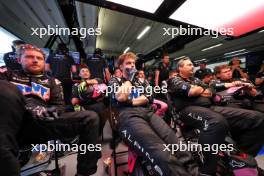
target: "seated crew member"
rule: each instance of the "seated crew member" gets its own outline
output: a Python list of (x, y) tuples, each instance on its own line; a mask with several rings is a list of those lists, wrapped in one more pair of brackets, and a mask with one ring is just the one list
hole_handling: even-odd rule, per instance
[(176, 77), (178, 74), (179, 73), (175, 70), (173, 70), (169, 72), (169, 78)]
[[(197, 78), (193, 77), (193, 71), (194, 67), (189, 57), (178, 60), (177, 69), (179, 73), (177, 77), (174, 77), (168, 80), (168, 91), (179, 113), (180, 117), (183, 122), (191, 127), (199, 129), (200, 131), (198, 142), (201, 144), (220, 144), (224, 142), (224, 139), (229, 130), (229, 128), (233, 138), (237, 141), (238, 146), (246, 150), (249, 154), (256, 155), (258, 151), (264, 143), (262, 135), (264, 128), (263, 114), (256, 111), (246, 110), (230, 107), (212, 106), (211, 104), (212, 90), (200, 80)], [(210, 152), (202, 152), (204, 157), (203, 164), (200, 169), (203, 174), (210, 175), (215, 175), (216, 169), (217, 155), (215, 155)]]
[(175, 70), (173, 70), (169, 72), (169, 78), (168, 79), (163, 81), (162, 84), (162, 88), (166, 90), (168, 89), (168, 83), (167, 83), (169, 79), (170, 79), (177, 76), (178, 74), (179, 73)]
[(148, 70), (147, 75), (147, 81), (149, 82), (150, 86), (154, 86), (152, 87), (156, 86), (154, 84), (154, 72), (153, 74), (152, 70)]
[(195, 72), (194, 76), (202, 80), (202, 78), (205, 72), (209, 72), (212, 71), (208, 68), (206, 68), (206, 62), (202, 62), (198, 64), (200, 65), (199, 66), (200, 68)]
[[(7, 71), (0, 73), (0, 107), (0, 112), (1, 116), (0, 121), (0, 175), (11, 176), (20, 176), (20, 168), (18, 158), (17, 158), (20, 144), (22, 146), (33, 144), (39, 144), (55, 138), (62, 139), (72, 137), (79, 135), (79, 144), (92, 145), (101, 145), (96, 143), (98, 138), (99, 124), (99, 118), (96, 113), (91, 111), (73, 112), (64, 113), (64, 103), (62, 90), (60, 82), (54, 78), (48, 78), (44, 73), (44, 63), (45, 65), (44, 53), (38, 48), (28, 44), (23, 46), (19, 49), (18, 54), (23, 70), (17, 71)], [(81, 154), (78, 149), (77, 164), (77, 175), (90, 175), (95, 173), (97, 169), (98, 149), (91, 151), (87, 150), (85, 154)]]
[[(227, 65), (222, 65), (217, 67), (216, 71), (217, 77), (220, 79), (212, 81), (210, 84), (216, 91), (218, 95), (218, 96), (215, 97), (216, 103), (227, 106), (236, 107), (240, 108), (253, 109), (259, 111), (264, 112), (264, 108), (263, 104), (254, 102), (254, 98), (257, 94), (257, 91), (254, 86), (250, 81), (243, 79), (233, 79), (232, 76), (232, 72), (231, 68)], [(227, 91), (229, 90), (227, 89), (231, 90), (230, 88), (233, 88), (234, 92)]]
[(248, 75), (245, 70), (246, 69), (241, 68), (241, 61), (238, 57), (234, 57), (231, 61), (230, 64), (232, 72), (232, 78), (237, 79), (241, 78), (248, 79)]
[(206, 72), (205, 70), (204, 72), (201, 76), (201, 78), (202, 82), (208, 85), (209, 85), (210, 81), (212, 81), (214, 78), (214, 74), (209, 68)]
[(72, 98), (71, 102), (75, 107), (79, 105), (83, 107), (84, 109), (89, 110), (95, 111), (99, 115), (100, 119), (100, 132), (102, 132), (104, 126), (106, 121), (106, 116), (107, 114), (106, 107), (103, 102), (106, 86), (100, 78), (90, 79), (91, 75), (89, 70), (88, 67), (84, 67), (80, 69), (79, 77), (80, 76), (82, 80), (82, 82), (80, 83), (76, 83), (73, 87)]
[[(142, 90), (146, 87), (137, 87), (133, 84), (136, 79), (134, 76), (136, 72), (135, 69), (136, 54), (129, 52), (120, 56), (118, 60), (118, 65), (124, 75), (120, 83), (115, 79), (111, 79), (109, 83), (113, 91), (111, 96), (112, 98), (112, 109), (116, 110), (118, 114), (118, 118), (117, 127), (122, 137), (132, 149), (147, 160), (151, 164), (158, 175), (169, 176), (180, 176), (187, 175), (185, 176), (197, 175), (197, 168), (194, 163), (190, 152), (184, 151), (178, 151), (176, 155), (172, 155), (171, 152), (164, 150), (164, 144), (176, 144), (179, 142), (173, 130), (169, 128), (167, 124), (162, 119), (156, 115), (148, 108), (152, 101), (152, 95), (147, 94)], [(139, 94), (139, 89), (141, 89), (140, 93)]]
[(87, 65), (90, 70), (92, 78), (99, 78), (105, 82), (105, 83), (109, 81), (111, 75), (109, 69), (107, 61), (104, 57), (101, 49), (97, 47), (92, 55), (86, 55), (88, 56), (84, 59), (84, 63)]
[(264, 94), (264, 59), (263, 62), (261, 66), (261, 68), (258, 72), (256, 76), (255, 83), (256, 87), (257, 85), (259, 89), (262, 93), (262, 98)]
[(12, 43), (12, 52), (11, 52), (4, 54), (3, 59), (7, 68), (11, 70), (19, 70), (21, 69), (21, 65), (18, 60), (16, 54), (16, 53), (18, 49), (21, 45), (25, 44), (25, 42), (20, 40), (14, 40)]
[[(181, 120), (189, 126), (199, 129), (201, 132), (199, 136), (198, 142), (203, 145), (204, 144), (222, 144), (226, 135), (228, 131), (228, 126), (226, 121), (222, 115), (208, 109), (211, 103), (210, 101), (211, 91), (204, 83), (197, 78), (193, 78), (193, 74), (194, 67), (190, 59), (187, 57), (178, 61), (177, 67), (178, 75), (170, 78), (167, 82), (168, 86), (168, 92), (171, 97), (171, 99), (179, 112)], [(213, 154), (210, 152), (203, 152), (203, 165), (199, 168), (202, 174), (214, 175), (216, 173), (217, 155)]]
[[(156, 99), (153, 99), (152, 107), (155, 111), (156, 114), (162, 117), (164, 117), (165, 114), (168, 108), (168, 105), (164, 102), (160, 100)], [(138, 82), (139, 86), (140, 85), (150, 86), (148, 82), (145, 78), (145, 74), (143, 70), (139, 70), (137, 74)]]

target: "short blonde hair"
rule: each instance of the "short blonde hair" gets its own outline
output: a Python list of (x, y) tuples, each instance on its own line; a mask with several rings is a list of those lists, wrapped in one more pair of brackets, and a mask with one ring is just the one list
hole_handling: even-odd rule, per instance
[(117, 64), (118, 64), (118, 66), (119, 68), (121, 64), (122, 65), (124, 63), (125, 59), (130, 58), (134, 59), (135, 61), (137, 57), (133, 52), (128, 52), (119, 56)]

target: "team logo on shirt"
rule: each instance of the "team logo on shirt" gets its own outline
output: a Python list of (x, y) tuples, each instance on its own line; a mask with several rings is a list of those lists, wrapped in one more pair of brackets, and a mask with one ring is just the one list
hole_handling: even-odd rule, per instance
[(185, 85), (183, 85), (182, 88), (183, 90), (187, 90), (187, 86)]
[(22, 93), (24, 95), (35, 95), (41, 98), (42, 100), (47, 101), (50, 99), (50, 88), (48, 88), (42, 85), (32, 82), (31, 81), (31, 86), (30, 86), (23, 84), (13, 82), (11, 83), (15, 84)]
[(137, 88), (133, 88), (130, 95), (130, 99), (134, 99), (139, 97), (140, 96), (140, 92)]

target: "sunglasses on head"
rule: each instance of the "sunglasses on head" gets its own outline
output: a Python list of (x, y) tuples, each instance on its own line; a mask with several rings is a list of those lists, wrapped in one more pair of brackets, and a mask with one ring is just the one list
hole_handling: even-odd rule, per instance
[(20, 46), (20, 50), (34, 50), (39, 52), (42, 53), (45, 58), (45, 55), (43, 51), (39, 48), (33, 45), (29, 44), (24, 44)]
[(38, 50), (36, 51), (40, 51), (42, 50), (37, 47), (33, 45), (29, 44), (23, 44), (25, 45), (21, 45), (20, 49), (24, 49), (24, 50), (29, 49)]

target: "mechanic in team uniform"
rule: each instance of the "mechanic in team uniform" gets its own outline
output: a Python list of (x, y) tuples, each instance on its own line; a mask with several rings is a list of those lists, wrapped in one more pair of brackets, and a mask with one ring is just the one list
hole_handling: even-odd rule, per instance
[(164, 54), (162, 60), (161, 64), (160, 62), (159, 64), (155, 71), (155, 86), (160, 86), (161, 88), (162, 84), (162, 81), (167, 80), (169, 77), (169, 73), (172, 69), (172, 66), (169, 59), (170, 59), (169, 56), (170, 55)]
[(212, 69), (208, 69), (208, 70), (204, 72), (201, 76), (201, 78), (202, 82), (208, 85), (209, 85), (210, 82), (215, 79), (214, 73), (210, 70)]
[(73, 83), (72, 79), (75, 79), (77, 76), (77, 69), (74, 60), (70, 55), (69, 57), (69, 51), (65, 43), (59, 43), (56, 52), (48, 57), (46, 61), (46, 71), (54, 77), (60, 80), (61, 84), (62, 84), (65, 101), (66, 104), (69, 105), (71, 104), (71, 96)]
[[(64, 113), (64, 103), (62, 89), (60, 82), (56, 78), (47, 77), (44, 73), (45, 60), (44, 53), (38, 48), (28, 44), (21, 46), (17, 54), (20, 59), (23, 70), (17, 71), (3, 71), (0, 75), (0, 112), (1, 116), (0, 121), (0, 139), (1, 143), (0, 148), (0, 175), (16, 176), (20, 176), (20, 166), (18, 160), (18, 156), (19, 146), (35, 144), (40, 144), (54, 139), (61, 139), (75, 137), (79, 134), (79, 144), (90, 144), (97, 145), (99, 126), (99, 118), (96, 113), (92, 111), (72, 112)], [(79, 150), (77, 158), (77, 176), (95, 174), (97, 168), (97, 162), (100, 151), (87, 151), (82, 155)]]
[(196, 71), (194, 76), (200, 79), (201, 81), (205, 73), (208, 73), (213, 72), (208, 68), (206, 68), (206, 63), (205, 62), (202, 62), (199, 64), (200, 68)]
[(146, 91), (147, 87), (142, 86), (137, 80), (135, 76), (136, 72), (135, 68), (136, 54), (129, 52), (120, 56), (118, 60), (118, 65), (124, 75), (119, 83), (116, 79), (111, 79), (109, 83), (113, 91), (111, 95), (112, 108), (118, 115), (117, 119), (118, 119), (117, 127), (122, 137), (133, 150), (142, 156), (151, 164), (158, 175), (169, 176), (180, 175), (185, 176), (198, 175), (198, 170), (190, 152), (181, 151), (177, 151), (174, 156), (170, 151), (164, 151), (164, 144), (177, 144), (179, 142), (175, 133), (166, 123), (149, 108), (153, 100), (153, 96)]
[(262, 97), (263, 99), (264, 91), (264, 59), (262, 62), (261, 68), (258, 72), (254, 81), (255, 83), (255, 84), (262, 93)]
[[(180, 60), (177, 65), (178, 75), (168, 80), (168, 91), (179, 114), (181, 120), (187, 125), (196, 129), (199, 129), (200, 132), (198, 140), (199, 144), (222, 144), (226, 135), (227, 135), (230, 129), (232, 136), (237, 142), (238, 146), (246, 150), (246, 152), (255, 156), (264, 143), (264, 139), (260, 136), (264, 131), (264, 114), (256, 111), (242, 109), (230, 107), (213, 106), (211, 100), (214, 90), (197, 78), (193, 77), (194, 66), (189, 57), (187, 57)], [(204, 158), (202, 166), (200, 168), (202, 174), (211, 175), (215, 175), (216, 171), (217, 155), (213, 154), (210, 152), (202, 152)]]
[(75, 107), (79, 107), (80, 106), (87, 110), (91, 110), (96, 112), (99, 115), (100, 119), (100, 132), (103, 132), (103, 129), (107, 118), (106, 118), (109, 113), (109, 111), (107, 111), (107, 108), (104, 103), (106, 88), (107, 87), (100, 78), (98, 78), (90, 79), (91, 75), (88, 67), (82, 67), (80, 70), (79, 76), (80, 76), (82, 80), (81, 83), (78, 83), (74, 84), (73, 88), (72, 97), (72, 103)]
[(107, 62), (105, 58), (103, 56), (102, 50), (100, 48), (96, 48), (93, 54), (92, 55), (88, 55), (84, 62), (88, 67), (90, 69), (91, 77), (92, 78), (99, 78), (105, 82), (106, 84), (110, 79), (110, 74)]
[(7, 68), (11, 70), (20, 70), (22, 68), (20, 63), (18, 61), (16, 54), (17, 49), (23, 44), (25, 44), (25, 42), (20, 40), (14, 40), (12, 43), (12, 50), (14, 51), (4, 54), (3, 59)]
[[(216, 95), (219, 95), (215, 97), (216, 103), (221, 105), (235, 107), (249, 109), (258, 110), (256, 111), (264, 112), (264, 104), (262, 103), (258, 103), (255, 101), (256, 97), (258, 94), (258, 92), (255, 87), (249, 80), (241, 78), (237, 78), (237, 79), (232, 78), (232, 71), (230, 66), (226, 65), (222, 65), (217, 67), (216, 72), (217, 76), (219, 79), (210, 82), (211, 87), (216, 90)], [(231, 92), (231, 90), (232, 89), (235, 91)], [(218, 98), (219, 100), (216, 99)]]
[(237, 57), (236, 57), (232, 58), (232, 59), (229, 65), (230, 65), (232, 73), (232, 78), (236, 79), (245, 78), (243, 79), (248, 79), (248, 74), (247, 74), (245, 69), (241, 68), (241, 60)]

